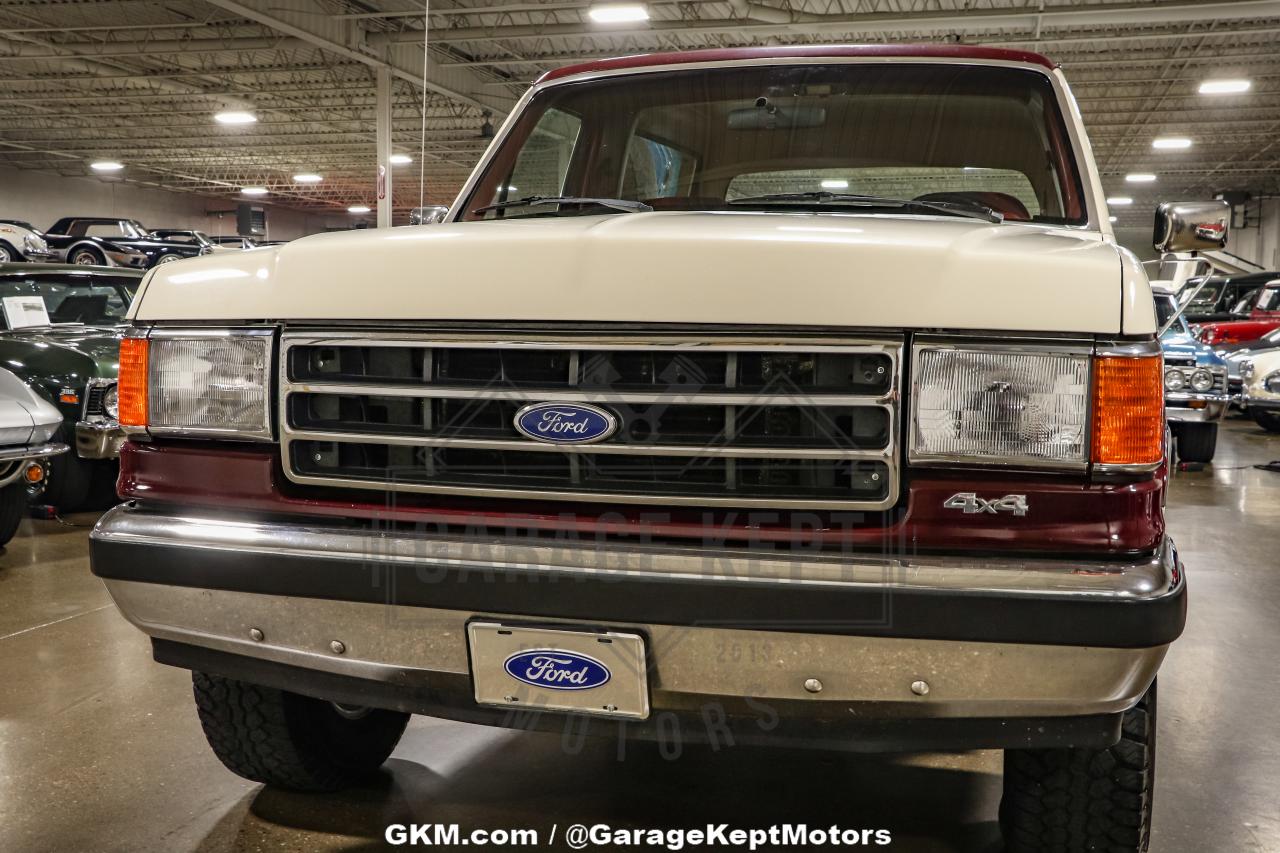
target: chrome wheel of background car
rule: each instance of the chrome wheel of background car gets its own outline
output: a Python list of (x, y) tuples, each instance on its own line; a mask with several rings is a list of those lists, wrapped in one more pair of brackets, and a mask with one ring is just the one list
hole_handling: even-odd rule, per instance
[(182, 259), (176, 255), (163, 255), (157, 260), (157, 265), (162, 264), (173, 262)]
[(91, 252), (86, 250), (77, 252), (73, 256), (71, 262), (76, 265), (98, 265), (102, 262)]
[(14, 259), (13, 253), (6, 244), (0, 244), (0, 263), (8, 262)]

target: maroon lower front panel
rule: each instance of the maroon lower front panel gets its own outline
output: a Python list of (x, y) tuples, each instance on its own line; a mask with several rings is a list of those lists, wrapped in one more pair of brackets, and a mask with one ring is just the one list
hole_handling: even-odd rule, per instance
[[(1165, 532), (1161, 504), (1164, 476), (1128, 484), (1088, 484), (1060, 478), (1010, 474), (910, 472), (904, 478), (905, 506), (885, 513), (736, 510), (619, 506), (598, 504), (486, 499), (305, 486), (292, 483), (284, 476), (278, 447), (194, 442), (129, 443), (122, 448), (119, 487), (121, 498), (201, 508), (433, 525), (511, 533), (550, 532), (573, 537), (623, 537), (696, 540), (717, 545), (783, 543), (802, 546), (868, 549), (901, 554), (942, 549), (987, 552), (1111, 553), (1118, 556), (1154, 550)], [(1025, 496), (1026, 514), (983, 505), (1008, 495)], [(948, 500), (971, 492), (978, 500)]]

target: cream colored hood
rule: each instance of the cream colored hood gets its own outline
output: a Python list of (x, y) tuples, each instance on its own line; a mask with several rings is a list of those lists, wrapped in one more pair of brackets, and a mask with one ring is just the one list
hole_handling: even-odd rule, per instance
[(1120, 333), (1125, 304), (1127, 332), (1149, 332), (1155, 327), (1149, 287), (1122, 272), (1121, 252), (1094, 233), (951, 218), (791, 213), (667, 212), (584, 217), (460, 223), (318, 235), (275, 248), (204, 257), (156, 268), (132, 309), (136, 320), (198, 320), (539, 321), (649, 323), (749, 324)]

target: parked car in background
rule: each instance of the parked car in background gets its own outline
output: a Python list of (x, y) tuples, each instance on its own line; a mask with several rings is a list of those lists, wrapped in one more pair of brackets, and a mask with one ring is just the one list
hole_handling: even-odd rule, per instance
[(48, 261), (55, 258), (55, 253), (50, 250), (42, 234), (28, 222), (17, 220), (8, 220), (0, 219), (0, 263), (25, 261), (32, 262)]
[(258, 244), (250, 237), (234, 236), (212, 236), (208, 238), (217, 245), (227, 248), (243, 250), (247, 250), (257, 248)]
[(85, 240), (95, 238), (141, 255), (143, 261), (124, 265), (148, 268), (156, 265), (198, 256), (207, 252), (206, 247), (187, 242), (169, 241), (154, 236), (136, 220), (119, 218), (91, 217), (64, 217), (51, 226), (46, 234), (51, 246), (67, 245), (62, 258), (72, 264), (99, 265), (105, 263), (102, 251)]
[(1183, 292), (1192, 292), (1204, 281), (1204, 287), (1199, 289), (1194, 298), (1185, 308), (1184, 313), (1189, 323), (1193, 326), (1202, 323), (1237, 319), (1237, 315), (1246, 310), (1260, 289), (1269, 282), (1280, 277), (1280, 272), (1267, 271), (1229, 276), (1209, 276), (1207, 282), (1202, 276), (1187, 279)]
[(1274, 349), (1259, 354), (1246, 362), (1242, 367), (1243, 379), (1242, 402), (1248, 413), (1258, 425), (1271, 432), (1280, 432), (1280, 349)]
[(1228, 411), (1230, 399), (1227, 386), (1227, 368), (1223, 359), (1208, 345), (1197, 340), (1178, 309), (1176, 298), (1170, 290), (1153, 286), (1158, 320), (1162, 329), (1161, 342), (1164, 354), (1165, 415), (1175, 440), (1178, 460), (1185, 462), (1206, 463), (1211, 461), (1215, 452), (1219, 424)]
[(1255, 340), (1215, 346), (1215, 350), (1226, 362), (1228, 373), (1228, 391), (1235, 403), (1239, 404), (1243, 385), (1242, 366), (1256, 355), (1280, 348), (1280, 326)]
[(83, 228), (76, 234), (63, 234), (46, 232), (42, 234), (52, 254), (52, 261), (78, 265), (122, 267), (136, 269), (145, 269), (149, 263), (147, 253), (115, 240), (87, 232), (94, 229)]
[(1280, 327), (1280, 279), (1272, 279), (1242, 299), (1233, 308), (1232, 319), (1198, 323), (1195, 330), (1197, 338), (1210, 345), (1232, 344), (1257, 340), (1269, 332)]
[(241, 247), (224, 246), (216, 242), (203, 232), (196, 230), (172, 229), (157, 229), (149, 233), (153, 237), (171, 243), (180, 243), (200, 248), (204, 254), (233, 251), (237, 251)]
[(11, 371), (0, 368), (0, 547), (6, 545), (13, 537), (22, 519), (26, 514), (29, 498), (43, 486), (48, 466), (53, 458), (69, 451), (66, 444), (54, 439), (64, 422), (61, 413)]
[(52, 462), (44, 500), (65, 510), (108, 501), (114, 490), (119, 449), (123, 436), (116, 418), (116, 387), (120, 326), (142, 278), (141, 271), (71, 265), (0, 264), (0, 361), (61, 413), (62, 424), (57, 440), (73, 445), (76, 451)]

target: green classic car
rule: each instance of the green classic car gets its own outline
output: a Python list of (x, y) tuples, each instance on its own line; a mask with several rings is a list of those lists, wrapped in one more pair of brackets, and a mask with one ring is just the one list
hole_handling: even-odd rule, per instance
[(118, 453), (123, 434), (116, 420), (116, 381), (118, 369), (119, 329), (144, 273), (129, 269), (71, 265), (0, 263), (0, 366), (8, 369), (60, 410), (64, 421), (56, 440), (73, 446), (75, 450), (51, 461), (48, 483), (41, 500), (66, 511), (109, 502), (114, 495)]

